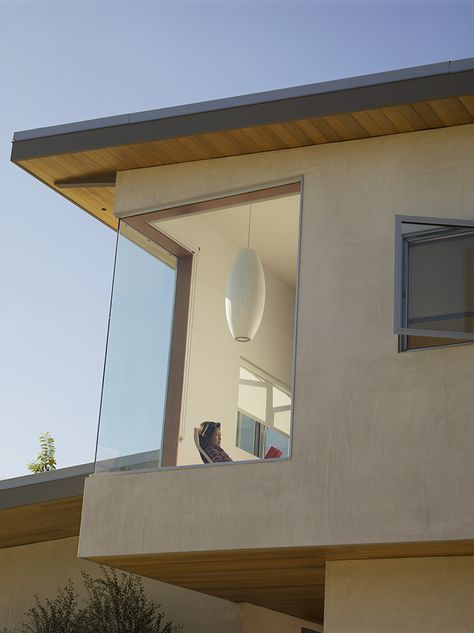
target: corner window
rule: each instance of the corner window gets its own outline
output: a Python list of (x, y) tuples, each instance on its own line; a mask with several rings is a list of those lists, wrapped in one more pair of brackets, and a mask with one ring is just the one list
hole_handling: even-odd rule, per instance
[(474, 342), (474, 221), (461, 221), (418, 217), (396, 216), (396, 231), (395, 264), (396, 270), (395, 293), (395, 332), (399, 337), (399, 351), (465, 344)]
[(96, 471), (143, 469), (290, 458), (297, 276), (301, 204), (300, 181), (283, 185), (202, 201), (183, 206), (166, 208), (120, 220), (98, 437)]

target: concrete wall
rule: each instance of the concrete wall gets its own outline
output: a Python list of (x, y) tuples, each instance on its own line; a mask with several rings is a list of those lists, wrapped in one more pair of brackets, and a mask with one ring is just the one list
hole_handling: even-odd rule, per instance
[(396, 213), (459, 218), (474, 218), (474, 125), (329, 145), (140, 170), (118, 174), (117, 215), (131, 214), (304, 175), (303, 218), (292, 461), (277, 463), (235, 464), (132, 475), (98, 475), (87, 479), (80, 547), (82, 555), (97, 555), (397, 541), (461, 539), (472, 538), (474, 467), (473, 453), (474, 345), (398, 354), (393, 328), (393, 265), (394, 217)]
[[(17, 627), (22, 620), (25, 612), (34, 605), (34, 594), (38, 594), (40, 598), (54, 598), (58, 588), (64, 586), (70, 578), (82, 599), (84, 594), (80, 571), (85, 569), (91, 576), (100, 575), (100, 567), (92, 562), (77, 560), (77, 550), (78, 538), (71, 538), (0, 550), (0, 627)], [(205, 633), (216, 632), (237, 633), (242, 631), (242, 608), (230, 602), (144, 578), (143, 583), (148, 597), (161, 604), (168, 619), (183, 626), (183, 633)]]
[(434, 558), (348, 561), (327, 563), (324, 633), (446, 633), (471, 633), (474, 629), (474, 602), (472, 598), (474, 583), (474, 557), (442, 557)]

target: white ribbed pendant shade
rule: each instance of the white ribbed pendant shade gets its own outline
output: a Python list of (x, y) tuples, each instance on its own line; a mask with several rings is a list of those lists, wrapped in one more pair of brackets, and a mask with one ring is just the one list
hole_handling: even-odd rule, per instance
[(262, 264), (256, 252), (251, 249), (243, 249), (237, 255), (229, 274), (227, 285), (225, 304), (227, 319), (230, 331), (234, 339), (240, 342), (248, 342), (256, 335), (262, 319), (265, 302), (265, 278)]

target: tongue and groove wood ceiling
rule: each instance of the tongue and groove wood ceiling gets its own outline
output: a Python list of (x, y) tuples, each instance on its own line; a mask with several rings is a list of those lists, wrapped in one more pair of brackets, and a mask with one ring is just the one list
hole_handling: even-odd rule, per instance
[(112, 213), (114, 198), (114, 187), (70, 187), (63, 189), (55, 183), (67, 180), (95, 178), (125, 170), (207, 159), (217, 158), (345, 141), (474, 123), (474, 94), (464, 96), (342, 114), (303, 119), (274, 124), (243, 128), (176, 138), (53, 156), (41, 157), (17, 161), (20, 166), (111, 227), (116, 228), (117, 222)]
[(74, 203), (114, 229), (118, 226), (113, 214), (115, 174), (119, 171), (339, 142), (419, 131), (474, 123), (474, 58), (346, 79), (203, 103), (119, 116), (16, 133), (13, 140), (12, 161)]

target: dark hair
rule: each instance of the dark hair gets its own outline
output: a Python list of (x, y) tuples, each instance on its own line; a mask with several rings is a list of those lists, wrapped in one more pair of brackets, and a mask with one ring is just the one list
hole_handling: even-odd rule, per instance
[(219, 422), (208, 421), (204, 421), (199, 428), (199, 442), (202, 448), (204, 448), (209, 445), (209, 441), (216, 429), (220, 429), (221, 425)]

